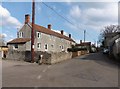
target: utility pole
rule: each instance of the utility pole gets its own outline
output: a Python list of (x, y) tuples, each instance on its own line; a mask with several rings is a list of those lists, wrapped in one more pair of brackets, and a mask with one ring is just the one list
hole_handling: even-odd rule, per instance
[(32, 3), (32, 24), (31, 37), (31, 62), (34, 63), (34, 29), (35, 17), (35, 0), (33, 0)]
[(86, 35), (86, 30), (84, 30), (84, 41), (85, 43)]

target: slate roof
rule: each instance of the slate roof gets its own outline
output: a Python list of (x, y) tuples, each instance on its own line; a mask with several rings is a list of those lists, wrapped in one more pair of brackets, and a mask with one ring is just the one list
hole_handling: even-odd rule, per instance
[(40, 26), (36, 24), (34, 24), (35, 30), (36, 30), (43, 33), (55, 36), (61, 38), (63, 38), (70, 41), (75, 42), (72, 38), (70, 38), (67, 36), (63, 35), (59, 33), (49, 29), (42, 26)]
[(8, 42), (7, 44), (13, 44), (17, 43), (22, 44), (27, 42), (31, 40), (30, 38), (15, 38), (17, 39), (13, 39), (13, 40)]

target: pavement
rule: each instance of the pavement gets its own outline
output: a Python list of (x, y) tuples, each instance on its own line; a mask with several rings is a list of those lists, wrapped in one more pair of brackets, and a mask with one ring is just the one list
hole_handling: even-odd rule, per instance
[(93, 54), (89, 54), (64, 61), (63, 62), (51, 65), (39, 65), (35, 63), (29, 63), (20, 61), (4, 60), (2, 62), (2, 86), (5, 87), (118, 87), (118, 67), (119, 63), (113, 60), (108, 59), (106, 55), (104, 55), (101, 53), (91, 53)]

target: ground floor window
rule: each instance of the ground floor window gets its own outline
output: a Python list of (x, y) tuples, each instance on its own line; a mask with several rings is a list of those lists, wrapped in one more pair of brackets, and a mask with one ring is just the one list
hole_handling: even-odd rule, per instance
[(41, 47), (41, 43), (37, 43), (37, 48), (40, 49)]
[(16, 44), (13, 46), (17, 49), (18, 48), (18, 44)]
[(48, 50), (48, 44), (45, 44), (45, 50)]

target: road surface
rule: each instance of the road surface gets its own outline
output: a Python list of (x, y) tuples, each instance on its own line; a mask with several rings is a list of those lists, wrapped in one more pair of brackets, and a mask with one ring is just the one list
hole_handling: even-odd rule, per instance
[(108, 59), (106, 56), (101, 53), (91, 53), (93, 54), (88, 54), (84, 56), (78, 57), (52, 65), (41, 65), (39, 66), (38, 64), (34, 63), (33, 64), (24, 62), (16, 61), (4, 60), (2, 63), (3, 67), (1, 68), (3, 69), (2, 74), (2, 83), (3, 87), (118, 87), (118, 62)]

